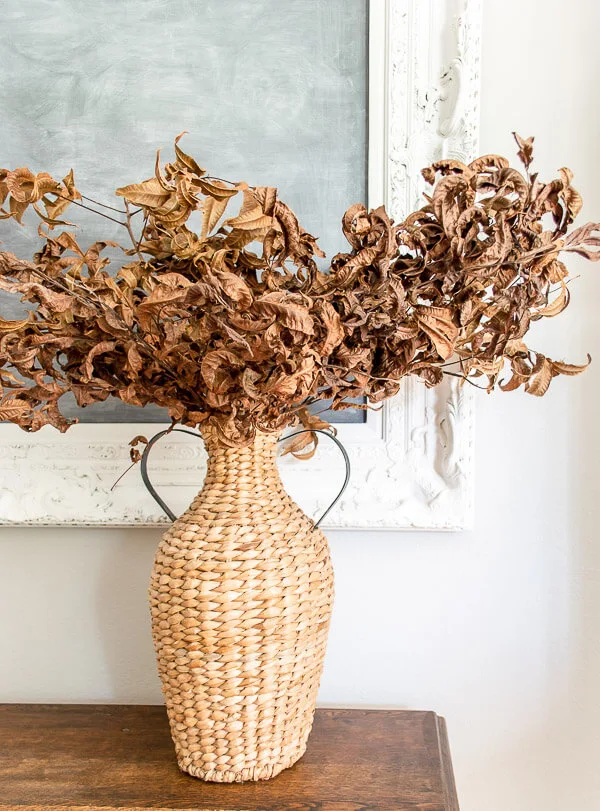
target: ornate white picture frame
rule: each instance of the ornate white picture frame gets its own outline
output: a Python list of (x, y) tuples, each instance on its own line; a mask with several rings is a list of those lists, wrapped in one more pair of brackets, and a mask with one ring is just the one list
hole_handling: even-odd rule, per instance
[[(481, 8), (481, 0), (372, 0), (369, 6), (369, 206), (385, 203), (395, 220), (417, 206), (423, 187), (419, 169), (442, 157), (470, 160), (477, 151)], [(327, 528), (354, 529), (461, 529), (470, 526), (472, 514), (473, 440), (473, 402), (469, 388), (448, 384), (429, 390), (419, 381), (408, 380), (401, 393), (377, 412), (369, 412), (365, 423), (339, 424), (338, 435), (347, 448), (352, 462), (352, 479), (345, 495), (323, 524)], [(137, 469), (131, 470), (112, 491), (112, 485), (129, 463), (129, 440), (138, 434), (150, 435), (161, 428), (158, 424), (76, 424), (64, 436), (47, 427), (32, 436), (9, 424), (0, 425), (0, 525), (145, 526), (168, 522), (143, 486)], [(201, 486), (206, 456), (201, 441), (182, 434), (171, 434), (152, 451), (151, 472), (156, 487), (176, 512), (183, 510)], [(291, 494), (310, 515), (318, 515), (333, 497), (343, 478), (343, 465), (336, 448), (323, 437), (316, 457), (305, 463), (286, 457), (280, 461), (283, 479)]]

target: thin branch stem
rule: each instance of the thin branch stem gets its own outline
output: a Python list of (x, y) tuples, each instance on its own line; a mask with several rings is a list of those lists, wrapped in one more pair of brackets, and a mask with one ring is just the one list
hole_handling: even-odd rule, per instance
[[(203, 178), (208, 181), (215, 180), (221, 182), (234, 187), (239, 183), (232, 181), (215, 176), (208, 175)], [(248, 186), (248, 190), (255, 190), (256, 186)]]
[[(143, 263), (147, 262), (139, 249), (139, 240), (137, 240), (133, 232), (131, 225), (131, 218), (132, 216), (130, 210), (129, 202), (125, 200), (126, 213), (127, 221), (125, 225), (131, 240), (135, 252)], [(143, 230), (142, 233), (143, 236)]]
[(53, 193), (60, 198), (66, 200), (75, 205), (103, 217), (120, 225), (127, 228), (127, 224), (109, 215), (99, 211), (78, 201), (72, 199), (56, 192)]
[(477, 388), (484, 391), (488, 391), (487, 387), (481, 386), (475, 383), (466, 375), (459, 374), (452, 372), (447, 371), (443, 371), (443, 375), (459, 378), (464, 381)]
[(98, 206), (100, 206), (124, 215), (126, 212), (122, 209), (114, 207), (96, 200), (92, 198), (82, 194), (81, 198)]
[[(150, 212), (146, 211), (141, 229), (139, 238), (136, 245), (136, 251), (139, 255), (141, 254), (140, 249), (141, 244), (144, 237), (149, 217), (149, 213)], [(136, 213), (138, 212), (133, 212)]]
[[(375, 376), (363, 371), (357, 371), (356, 374), (363, 375), (367, 376), (369, 379), (377, 381), (398, 383), (399, 384), (405, 375), (401, 375), (400, 378), (395, 378), (383, 377)], [(324, 368), (331, 369), (335, 369), (345, 371), (350, 374), (354, 374), (354, 371), (345, 367), (331, 364), (327, 364)]]
[[(109, 215), (97, 210), (78, 201), (70, 198), (57, 192), (52, 192), (55, 196), (68, 201), (72, 204), (82, 208), (103, 217), (124, 227), (127, 228), (127, 223), (117, 219)], [(118, 212), (125, 215), (128, 213), (120, 209), (117, 209), (96, 201), (91, 198), (81, 195), (83, 200), (85, 199), (95, 204)], [(142, 210), (142, 207), (129, 214), (130, 219)]]
[(110, 488), (110, 492), (114, 491), (114, 490), (119, 483), (125, 476), (138, 462), (132, 462), (119, 476)]
[[(487, 391), (487, 387), (480, 386), (472, 381), (468, 376), (452, 372), (446, 371), (440, 366), (436, 367), (442, 369), (442, 373), (445, 375), (459, 378), (481, 390)], [(363, 374), (373, 380), (385, 382), (391, 382), (400, 384), (403, 377), (411, 374), (410, 369), (406, 374), (397, 379), (393, 378), (373, 376), (365, 372), (358, 372), (358, 374)], [(344, 367), (342, 367), (331, 365), (329, 365), (325, 368), (332, 368), (344, 370)], [(346, 371), (351, 373), (351, 369)]]
[[(563, 284), (566, 286), (570, 284), (571, 282), (580, 278), (581, 274), (576, 275), (578, 276), (572, 276), (567, 279), (563, 280)], [(549, 289), (547, 295), (549, 296), (559, 292), (562, 290), (562, 287), (555, 287), (557, 288)]]
[(438, 368), (443, 368), (454, 365), (458, 364), (471, 359), (474, 359), (478, 356), (474, 354), (469, 356), (459, 358), (459, 359), (442, 364), (440, 364)]
[(314, 403), (318, 402), (323, 398), (315, 397), (309, 397), (302, 402), (298, 404), (285, 407), (281, 409), (282, 413), (292, 413), (301, 410), (302, 408), (306, 408)]

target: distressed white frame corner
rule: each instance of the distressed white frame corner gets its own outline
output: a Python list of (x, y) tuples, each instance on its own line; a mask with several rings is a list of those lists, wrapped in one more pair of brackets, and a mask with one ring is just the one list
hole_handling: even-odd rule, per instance
[[(418, 206), (423, 186), (419, 169), (444, 156), (469, 161), (477, 151), (481, 33), (481, 0), (371, 0), (369, 7), (369, 205), (385, 203), (395, 220)], [(377, 412), (369, 412), (365, 424), (339, 424), (338, 434), (350, 453), (353, 469), (350, 487), (323, 526), (342, 529), (412, 529), (453, 530), (469, 527), (473, 508), (473, 402), (469, 388), (448, 384), (428, 390), (418, 381), (408, 380), (401, 393)], [(137, 470), (131, 470), (112, 491), (111, 486), (128, 464), (128, 441), (135, 435), (159, 431), (159, 424), (79, 424), (62, 436), (48, 426), (32, 436), (11, 425), (0, 425), (0, 525), (148, 526), (167, 522), (143, 487)], [(173, 433), (153, 452), (152, 473), (156, 486), (175, 510), (182, 511), (202, 484), (206, 456), (201, 442), (185, 435)], [(287, 489), (310, 515), (320, 514), (343, 478), (343, 464), (325, 438), (316, 457), (307, 463), (283, 458), (280, 466)]]

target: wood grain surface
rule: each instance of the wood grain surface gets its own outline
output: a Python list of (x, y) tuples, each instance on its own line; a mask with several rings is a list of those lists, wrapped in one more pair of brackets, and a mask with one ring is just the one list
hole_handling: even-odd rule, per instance
[(432, 712), (318, 709), (306, 755), (294, 766), (268, 782), (236, 784), (210, 784), (181, 773), (177, 767), (164, 707), (152, 706), (34, 705), (0, 705), (0, 811), (59, 811), (63, 809), (139, 811), (375, 811), (459, 811), (444, 721)]

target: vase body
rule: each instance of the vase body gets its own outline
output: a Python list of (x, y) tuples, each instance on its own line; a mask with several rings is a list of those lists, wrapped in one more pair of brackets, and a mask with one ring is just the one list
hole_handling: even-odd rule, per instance
[(229, 782), (268, 779), (291, 765), (303, 755), (312, 723), (325, 652), (333, 598), (333, 576), (327, 540), (285, 492), (276, 466), (276, 437), (259, 433), (252, 447), (225, 448), (209, 429), (203, 433), (209, 456), (205, 485), (186, 512), (167, 530), (158, 548), (150, 585), (152, 629), (161, 680), (179, 767), (190, 774), (208, 781)]

